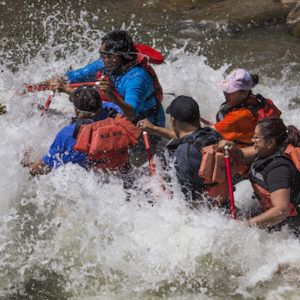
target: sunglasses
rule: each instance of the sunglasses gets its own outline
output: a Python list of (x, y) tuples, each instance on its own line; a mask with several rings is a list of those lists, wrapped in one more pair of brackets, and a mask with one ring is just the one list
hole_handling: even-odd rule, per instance
[(103, 51), (99, 51), (100, 57), (101, 58), (107, 59), (105, 58), (110, 58), (115, 54), (113, 53)]
[(254, 135), (252, 139), (256, 144), (259, 140), (261, 140), (265, 138), (262, 136), (256, 136)]

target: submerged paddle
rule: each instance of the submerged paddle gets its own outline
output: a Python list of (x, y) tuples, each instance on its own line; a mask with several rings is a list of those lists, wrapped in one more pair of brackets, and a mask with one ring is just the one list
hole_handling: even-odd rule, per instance
[[(42, 91), (51, 90), (51, 86), (49, 85), (41, 86), (37, 86), (31, 85), (33, 86), (27, 86), (27, 91), (29, 92)], [(47, 100), (44, 106), (43, 110), (41, 114), (41, 117), (47, 112), (52, 100), (53, 100), (54, 96), (54, 92), (52, 91)], [(78, 87), (82, 85), (86, 85), (97, 86), (101, 83), (97, 81), (95, 82), (76, 83), (68, 84), (66, 84), (66, 86), (71, 87)]]
[(229, 192), (230, 196), (230, 205), (231, 215), (233, 219), (236, 219), (236, 214), (235, 210), (234, 197), (232, 181), (231, 170), (230, 164), (229, 149), (228, 145), (225, 146), (225, 151), (224, 155), (226, 167), (227, 176)]

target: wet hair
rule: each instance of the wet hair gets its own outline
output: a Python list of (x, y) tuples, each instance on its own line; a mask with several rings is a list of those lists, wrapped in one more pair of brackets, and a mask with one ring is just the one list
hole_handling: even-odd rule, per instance
[(81, 85), (75, 90), (71, 93), (69, 99), (74, 105), (81, 113), (93, 113), (99, 111), (100, 108), (102, 108), (102, 100), (98, 91), (94, 86), (85, 85)]
[(256, 74), (250, 74), (251, 77), (253, 82), (253, 87), (258, 84), (259, 80), (259, 76)]
[(133, 41), (131, 37), (126, 31), (120, 30), (117, 30), (110, 32), (103, 37), (102, 40), (102, 44), (105, 43), (105, 51), (110, 53), (117, 54), (121, 57), (122, 61), (122, 64), (126, 64), (137, 58), (137, 51), (134, 45)]
[(265, 118), (258, 121), (257, 124), (259, 126), (261, 133), (265, 140), (266, 139), (270, 139), (274, 138), (276, 145), (280, 147), (281, 146), (286, 146), (289, 144), (291, 144), (296, 147), (300, 147), (300, 134), (299, 130), (295, 127), (291, 125), (286, 127), (284, 124), (282, 119), (274, 117), (268, 117), (270, 118)]

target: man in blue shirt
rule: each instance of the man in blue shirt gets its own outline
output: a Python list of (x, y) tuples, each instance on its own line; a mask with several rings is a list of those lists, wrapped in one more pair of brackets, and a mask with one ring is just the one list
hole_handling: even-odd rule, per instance
[[(107, 101), (111, 102), (119, 106), (123, 111), (126, 117), (135, 124), (142, 119), (147, 118), (156, 125), (161, 127), (165, 127), (165, 116), (163, 108), (156, 95), (156, 88), (154, 84), (153, 74), (150, 74), (137, 60), (137, 51), (133, 43), (132, 39), (126, 31), (113, 31), (109, 33), (102, 38), (102, 44), (100, 50), (100, 59), (82, 68), (72, 71), (68, 71), (62, 78), (56, 78), (37, 84), (40, 85), (51, 85), (54, 90), (69, 93), (73, 90), (64, 84), (65, 82), (72, 83), (99, 81), (99, 87)], [(145, 154), (141, 161), (136, 164), (147, 161), (142, 138), (133, 151), (138, 155)], [(160, 139), (156, 136), (150, 136), (150, 144), (154, 151)]]
[(118, 113), (123, 114), (122, 110), (116, 105), (112, 103), (102, 103), (100, 95), (97, 89), (91, 86), (81, 86), (71, 93), (70, 100), (73, 104), (76, 117), (73, 120), (72, 124), (60, 130), (51, 146), (47, 155), (31, 164), (22, 164), (31, 168), (31, 175), (44, 174), (67, 163), (79, 164), (79, 165), (87, 169), (87, 154), (85, 153), (73, 150), (73, 148), (76, 142), (76, 137), (74, 133), (76, 126), (79, 122), (82, 124), (87, 124), (106, 119), (108, 117), (113, 117)]

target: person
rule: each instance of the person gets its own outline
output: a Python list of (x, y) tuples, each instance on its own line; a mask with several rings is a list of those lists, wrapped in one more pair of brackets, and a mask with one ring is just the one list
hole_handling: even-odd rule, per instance
[(226, 101), (221, 105), (216, 117), (216, 123), (212, 127), (222, 135), (224, 139), (232, 141), (238, 144), (239, 147), (244, 147), (252, 145), (252, 139), (255, 127), (258, 120), (270, 116), (280, 117), (281, 113), (279, 109), (274, 104), (270, 99), (264, 98), (260, 94), (255, 95), (252, 93), (252, 89), (259, 81), (258, 75), (253, 75), (243, 69), (233, 69), (225, 78), (225, 79), (217, 84), (223, 91)]
[[(99, 87), (102, 94), (102, 98), (119, 106), (123, 111), (126, 117), (135, 124), (140, 120), (144, 118), (148, 118), (155, 124), (162, 127), (165, 127), (165, 116), (163, 108), (161, 104), (162, 98), (162, 90), (154, 70), (149, 64), (145, 63), (145, 58), (137, 49), (143, 52), (146, 46), (134, 44), (128, 33), (122, 30), (116, 30), (105, 35), (102, 39), (102, 43), (99, 52), (101, 58), (84, 67), (76, 70), (66, 72), (64, 76), (55, 78), (36, 84), (36, 86), (50, 85), (54, 91), (70, 93), (74, 90), (65, 83), (73, 83), (99, 81)], [(148, 160), (144, 150), (144, 143), (142, 137), (137, 146), (131, 150), (134, 162), (138, 166)], [(160, 141), (159, 136), (150, 136), (151, 149), (155, 150)], [(160, 54), (149, 46), (147, 54), (154, 52)], [(152, 59), (152, 63), (162, 63), (163, 56), (160, 61)]]
[[(287, 224), (295, 234), (299, 236), (300, 228), (300, 211), (299, 207), (300, 201), (300, 133), (296, 127), (292, 126), (285, 126), (281, 118), (270, 117), (258, 121), (254, 133), (253, 140), (254, 146), (245, 148), (238, 150), (242, 151), (244, 158), (247, 162), (252, 161), (250, 179), (255, 193), (261, 205), (262, 213), (252, 217), (247, 222), (251, 225), (256, 225), (262, 228), (268, 228), (271, 230), (280, 230), (282, 226)], [(219, 146), (221, 148), (231, 142), (221, 142)], [(236, 148), (234, 144), (230, 144), (230, 148)]]
[[(126, 150), (136, 142), (140, 132), (133, 124), (124, 117), (119, 117), (122, 112), (118, 106), (112, 103), (102, 103), (100, 95), (96, 87), (83, 85), (79, 87), (71, 93), (70, 100), (73, 104), (76, 117), (72, 119), (72, 124), (65, 127), (58, 133), (49, 149), (48, 154), (32, 163), (23, 163), (23, 166), (30, 168), (31, 175), (45, 174), (59, 167), (68, 163), (77, 164), (86, 169), (93, 167), (105, 169), (114, 169), (125, 170), (127, 166), (128, 154)], [(128, 135), (133, 136), (132, 142), (124, 143), (116, 153), (112, 153), (112, 150), (118, 150), (118, 145), (122, 142), (122, 138), (126, 139)], [(122, 128), (117, 126), (122, 122)], [(117, 135), (116, 141), (112, 138)], [(100, 148), (104, 145), (104, 149)], [(107, 147), (111, 144), (111, 148)]]
[[(207, 192), (209, 197), (209, 188), (204, 182), (204, 178), (200, 177), (198, 174), (202, 161), (202, 154), (201, 149), (206, 146), (216, 144), (222, 139), (221, 135), (209, 127), (202, 128), (199, 120), (200, 116), (199, 107), (196, 101), (192, 98), (187, 96), (182, 95), (175, 98), (166, 110), (166, 114), (170, 114), (170, 123), (176, 138), (171, 140), (166, 147), (166, 158), (175, 159), (175, 168), (179, 184), (181, 185), (181, 189), (187, 201), (188, 201), (193, 205), (202, 201), (203, 201), (203, 194)], [(138, 122), (138, 127), (142, 130), (162, 135), (162, 136), (169, 137), (167, 129), (156, 126), (146, 119), (145, 119)]]
[[(218, 86), (222, 88), (226, 101), (221, 106), (216, 115), (216, 123), (212, 125), (207, 120), (200, 118), (203, 123), (210, 126), (222, 135), (224, 139), (235, 142), (240, 147), (246, 147), (252, 145), (252, 139), (255, 127), (258, 120), (270, 116), (280, 117), (281, 112), (270, 99), (264, 98), (260, 94), (254, 95), (252, 92), (252, 88), (258, 83), (259, 79), (258, 75), (253, 75), (243, 69), (235, 69), (229, 73), (222, 82), (217, 83)], [(166, 128), (159, 128), (160, 135), (169, 138), (176, 138), (176, 134), (173, 130)], [(151, 125), (150, 125), (149, 132), (151, 132)], [(149, 123), (142, 122), (145, 124), (149, 125)]]

